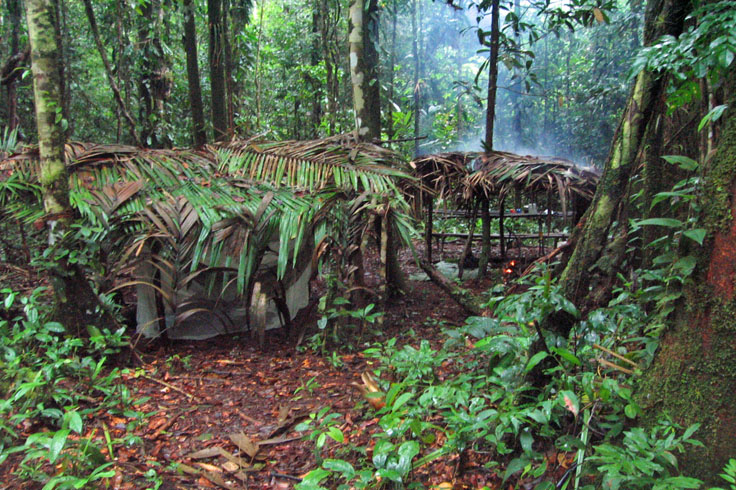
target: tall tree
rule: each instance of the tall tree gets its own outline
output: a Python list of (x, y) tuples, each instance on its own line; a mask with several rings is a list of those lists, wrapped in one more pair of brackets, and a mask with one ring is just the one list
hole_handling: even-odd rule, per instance
[(110, 87), (114, 95), (114, 99), (128, 126), (131, 140), (140, 146), (141, 144), (137, 134), (135, 122), (129, 113), (114, 77), (113, 71), (107, 55), (106, 49), (102, 43), (99, 32), (91, 0), (84, 0), (85, 10), (93, 37), (96, 46), (100, 55)]
[[(484, 147), (486, 151), (492, 151), (494, 147), (494, 126), (496, 110), (496, 100), (498, 76), (498, 67), (500, 40), (500, 0), (491, 0), (491, 20), (490, 43), (490, 51), (488, 64), (489, 74), (487, 93), (487, 103)], [(482, 229), (481, 233), (482, 241), (482, 251), (479, 258), (478, 279), (485, 276), (491, 252), (490, 237), (490, 225), (489, 200), (484, 196), (481, 203), (481, 209)], [(503, 202), (501, 202), (498, 208), (502, 214)], [(501, 221), (504, 218), (501, 213)], [(503, 250), (503, 242), (500, 246)]]
[(161, 37), (161, 32), (164, 21), (164, 6), (161, 0), (150, 0), (143, 3), (139, 18), (138, 41), (141, 46), (139, 61), (139, 77), (138, 84), (140, 99), (139, 117), (142, 127), (140, 139), (144, 145), (148, 145), (155, 148), (171, 146), (171, 141), (165, 129), (167, 114), (165, 110), (166, 103), (171, 91), (172, 81), (168, 58), (165, 52)]
[(380, 99), (376, 100), (379, 87), (377, 73), (377, 51), (374, 44), (377, 33), (377, 5), (376, 0), (368, 0), (367, 6), (364, 0), (351, 0), (349, 11), (349, 59), (351, 78), (356, 135), (359, 139), (369, 141), (376, 141), (380, 139)]
[[(58, 65), (61, 59), (55, 33), (56, 11), (50, 0), (26, 0), (25, 5), (32, 64), (34, 101), (39, 145), (40, 170), (39, 181), (42, 187), (44, 211), (44, 221), (49, 230), (51, 247), (56, 246), (69, 230), (73, 215), (73, 211), (69, 201), (68, 180), (64, 150), (64, 121), (62, 109), (61, 72)], [(78, 266), (68, 263), (65, 258), (54, 260), (49, 272), (55, 295), (56, 318), (74, 334), (84, 334), (86, 326), (101, 321), (98, 312), (99, 302)]]
[(0, 74), (1, 83), (6, 86), (7, 127), (13, 131), (18, 125), (16, 82), (21, 72), (17, 69), (27, 56), (25, 52), (20, 52), (19, 47), (19, 33), (21, 26), (21, 7), (20, 0), (8, 0), (8, 20), (11, 27), (10, 46), (10, 58)]
[(214, 129), (214, 140), (221, 141), (228, 138), (228, 123), (226, 99), (225, 66), (225, 56), (223, 31), (225, 27), (223, 23), (222, 0), (207, 0), (209, 28), (209, 62), (211, 93), (211, 101), (212, 121)]
[(184, 20), (184, 33), (183, 40), (186, 57), (188, 89), (189, 103), (191, 111), (193, 127), (192, 128), (193, 140), (195, 147), (202, 147), (206, 142), (206, 135), (204, 114), (201, 91), (197, 51), (196, 28), (195, 22), (194, 7), (192, 0), (183, 0)]

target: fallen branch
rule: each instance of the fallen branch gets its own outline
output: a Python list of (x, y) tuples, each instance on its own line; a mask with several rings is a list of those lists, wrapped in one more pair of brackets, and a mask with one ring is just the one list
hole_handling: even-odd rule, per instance
[(144, 378), (159, 384), (165, 387), (173, 390), (186, 396), (192, 400), (198, 400), (198, 397), (186, 392), (179, 388), (171, 384), (161, 380), (152, 377), (147, 375), (143, 375)]
[(484, 310), (480, 305), (480, 301), (467, 293), (445, 277), (433, 266), (424, 260), (420, 260), (419, 265), (432, 281), (448, 294), (451, 298), (469, 314), (475, 316), (483, 316)]

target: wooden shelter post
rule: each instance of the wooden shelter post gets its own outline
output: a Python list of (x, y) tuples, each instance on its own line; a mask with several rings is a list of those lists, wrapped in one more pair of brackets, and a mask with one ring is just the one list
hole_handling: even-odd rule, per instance
[(427, 260), (431, 265), (432, 261), (432, 245), (433, 223), (433, 204), (434, 200), (432, 196), (429, 196), (426, 207), (425, 230), (426, 256)]
[(464, 264), (466, 259), (470, 252), (474, 235), (476, 225), (478, 210), (479, 201), (476, 200), (473, 211), (470, 223), (469, 222), (468, 236), (466, 242), (459, 260), (458, 267), (458, 278), (462, 281), (464, 270)]
[(482, 231), (482, 249), (479, 261), (479, 266), (477, 276), (478, 279), (482, 279), (485, 275), (491, 252), (490, 233), (490, 223), (489, 200), (487, 197), (483, 197), (480, 203), (481, 209)]
[(504, 260), (506, 259), (506, 246), (504, 234), (504, 226), (505, 202), (505, 198), (501, 198), (499, 205), (499, 229), (500, 247), (500, 251), (501, 259)]

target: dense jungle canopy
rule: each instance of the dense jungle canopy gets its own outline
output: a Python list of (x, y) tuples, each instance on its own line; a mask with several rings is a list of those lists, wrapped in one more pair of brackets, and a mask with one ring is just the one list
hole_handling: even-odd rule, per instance
[(575, 488), (701, 488), (726, 482), (736, 489), (736, 111), (736, 2), (732, 0), (3, 0), (0, 4), (0, 410), (0, 480), (13, 488)]

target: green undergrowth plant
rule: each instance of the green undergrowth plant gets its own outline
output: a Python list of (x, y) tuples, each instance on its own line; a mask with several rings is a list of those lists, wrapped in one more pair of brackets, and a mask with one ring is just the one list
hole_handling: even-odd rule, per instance
[[(656, 338), (647, 332), (647, 316), (639, 289), (633, 284), (623, 284), (609, 305), (582, 316), (564, 296), (547, 269), (528, 281), (525, 292), (504, 297), (499, 290), (492, 290), (488, 304), (494, 314), (489, 317), (469, 317), (462, 326), (443, 329), (447, 340), (438, 348), (425, 340), (409, 338), (406, 345), (394, 338), (376, 343), (364, 351), (378, 385), (380, 403), (360, 401), (357, 409), (378, 420), (370, 442), (362, 447), (339, 446), (340, 451), (322, 454), (317, 467), (298, 487), (302, 490), (329, 488), (423, 488), (415, 479), (416, 470), (439, 460), (454, 461), (455, 475), (460, 477), (470, 453), (507, 485), (536, 489), (649, 488), (695, 488), (697, 480), (679, 474), (676, 454), (695, 444), (696, 426), (682, 428), (667, 420), (648, 430), (635, 425), (642, 410), (633, 399), (637, 375), (647, 365), (656, 347)], [(542, 330), (543, 321), (553, 312), (562, 310), (576, 320), (568, 338)], [(526, 379), (529, 372), (542, 363), (551, 382), (542, 389), (532, 388)], [(562, 477), (554, 469), (550, 453), (574, 463)], [(533, 354), (532, 347), (542, 334), (545, 348)]]
[(109, 367), (109, 359), (128, 343), (122, 329), (112, 331), (90, 327), (90, 337), (80, 338), (69, 336), (61, 324), (48, 320), (48, 307), (41, 301), (44, 291), (39, 287), (26, 298), (7, 288), (2, 290), (4, 311), (22, 311), (8, 320), (0, 320), (0, 384), (5, 395), (0, 401), (0, 465), (16, 452), (22, 454), (17, 477), (22, 480), (33, 480), (43, 483), (45, 490), (57, 488), (88, 488), (115, 474), (113, 467), (114, 446), (135, 444), (136, 438), (130, 434), (112, 441), (106, 428), (97, 426), (92, 422), (96, 416), (106, 412), (141, 415), (132, 408), (130, 393), (120, 381), (120, 369)]
[[(736, 490), (736, 459), (731, 458), (724, 468), (723, 473), (719, 476), (729, 484), (728, 490)], [(723, 490), (725, 489), (719, 488), (713, 488), (709, 490)]]

